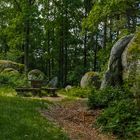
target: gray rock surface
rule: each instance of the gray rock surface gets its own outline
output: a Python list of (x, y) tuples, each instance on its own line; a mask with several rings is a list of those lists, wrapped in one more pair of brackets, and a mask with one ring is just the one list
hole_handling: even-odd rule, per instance
[(100, 86), (100, 79), (98, 73), (91, 71), (93, 72), (87, 72), (82, 78), (80, 84), (81, 88), (94, 87), (99, 88)]
[(136, 95), (140, 95), (140, 32), (137, 32), (134, 37), (125, 49), (122, 55), (122, 59), (123, 75), (123, 81), (127, 81), (127, 82), (130, 86), (130, 88), (134, 94), (135, 93)]
[(71, 88), (72, 90), (72, 86), (71, 85), (67, 85), (65, 88), (66, 92), (70, 90)]
[(48, 84), (48, 87), (55, 88), (58, 86), (58, 77), (55, 77), (52, 79), (51, 80)]
[(121, 59), (122, 54), (127, 46), (130, 42), (134, 36), (135, 35), (130, 35), (126, 36), (117, 41), (114, 45), (111, 51), (111, 52), (108, 65), (108, 69), (105, 74), (101, 85), (101, 89), (106, 87), (109, 86), (117, 86), (122, 85), (123, 81), (122, 75), (123, 71), (122, 62), (122, 57)]
[(45, 74), (39, 70), (37, 69), (33, 69), (35, 70), (31, 70), (28, 74), (28, 80), (44, 80)]
[(20, 72), (24, 70), (24, 65), (22, 64), (11, 61), (7, 60), (0, 60), (0, 71), (1, 73), (4, 69), (8, 68), (12, 68)]
[(0, 73), (3, 74), (18, 74), (20, 73), (16, 70), (12, 68), (6, 68)]

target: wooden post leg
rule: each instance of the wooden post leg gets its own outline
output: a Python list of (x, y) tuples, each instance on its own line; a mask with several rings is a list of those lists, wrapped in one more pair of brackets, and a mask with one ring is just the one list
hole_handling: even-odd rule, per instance
[(53, 97), (57, 97), (56, 91), (54, 89), (52, 92)]

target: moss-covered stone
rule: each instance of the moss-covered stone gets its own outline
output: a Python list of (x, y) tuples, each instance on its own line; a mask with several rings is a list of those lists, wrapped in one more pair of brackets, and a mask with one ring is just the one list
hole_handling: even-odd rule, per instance
[(94, 87), (99, 88), (100, 86), (100, 81), (99, 74), (95, 72), (91, 71), (93, 72), (87, 72), (82, 78), (80, 84), (82, 88), (90, 87)]
[(11, 61), (7, 60), (0, 60), (0, 71), (1, 73), (4, 69), (8, 68), (12, 68), (20, 72), (22, 72), (24, 69), (24, 65), (22, 64)]
[(20, 73), (16, 70), (12, 68), (8, 68), (4, 69), (1, 73), (2, 74), (18, 74)]
[(110, 86), (121, 86), (123, 84), (122, 73), (123, 69), (122, 71), (122, 60), (121, 58), (122, 54), (127, 46), (130, 42), (133, 39), (134, 35), (128, 35), (124, 37), (123, 37), (116, 42), (113, 46), (111, 50), (110, 56), (108, 64), (108, 68), (104, 76), (101, 86), (102, 89), (107, 87)]
[(137, 31), (134, 37), (126, 48), (124, 52), (123, 53), (122, 58), (123, 74), (123, 80), (127, 82), (131, 88), (132, 91), (136, 94), (140, 93), (140, 31)]
[(33, 69), (35, 70), (31, 70), (28, 74), (28, 80), (43, 80), (45, 76), (45, 74), (39, 70), (37, 69)]

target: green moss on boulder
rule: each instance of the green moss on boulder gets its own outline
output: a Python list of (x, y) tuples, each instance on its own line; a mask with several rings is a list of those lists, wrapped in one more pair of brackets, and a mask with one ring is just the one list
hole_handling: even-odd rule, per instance
[(3, 74), (15, 74), (15, 75), (20, 73), (16, 70), (12, 68), (7, 68), (5, 69), (0, 73)]
[(20, 72), (22, 72), (24, 69), (24, 65), (22, 64), (11, 61), (7, 60), (0, 60), (0, 71), (1, 73), (4, 69), (8, 68), (12, 68)]
[(138, 31), (135, 35), (134, 37), (124, 51), (122, 57), (123, 74), (123, 80), (127, 82), (131, 88), (132, 91), (137, 94), (139, 93), (140, 95), (140, 31)]
[(28, 80), (43, 80), (45, 78), (45, 74), (39, 70), (37, 69), (33, 69), (35, 70), (31, 70), (28, 74)]
[(87, 72), (82, 78), (80, 84), (82, 88), (93, 87), (99, 88), (100, 86), (100, 81), (99, 74), (95, 72), (91, 71), (92, 72)]

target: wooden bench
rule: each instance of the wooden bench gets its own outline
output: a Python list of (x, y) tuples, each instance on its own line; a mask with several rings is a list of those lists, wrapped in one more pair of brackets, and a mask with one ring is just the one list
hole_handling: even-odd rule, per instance
[(41, 97), (42, 96), (41, 91), (46, 91), (53, 97), (57, 97), (56, 90), (57, 92), (57, 88), (33, 88), (19, 87), (20, 88), (16, 88), (15, 90), (17, 93), (17, 95), (23, 95), (23, 96), (27, 95), (28, 91), (29, 92), (33, 93), (31, 94), (35, 96), (36, 95), (40, 96)]
[(41, 89), (39, 88), (32, 88), (22, 87), (20, 88), (21, 87), (15, 89), (15, 90), (17, 93), (17, 95), (25, 95), (29, 92), (33, 93), (31, 94), (35, 96), (36, 95), (40, 95), (41, 91)]
[(58, 89), (59, 88), (47, 88), (43, 87), (45, 88), (41, 88), (41, 92), (43, 89), (43, 91), (47, 91), (52, 97), (57, 97), (58, 96), (56, 92)]

